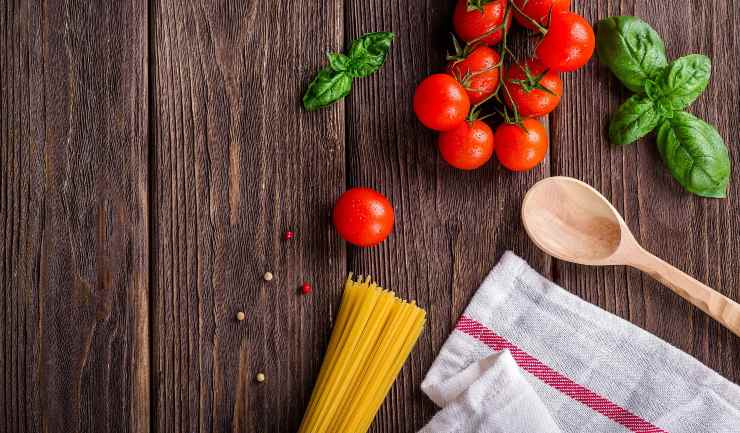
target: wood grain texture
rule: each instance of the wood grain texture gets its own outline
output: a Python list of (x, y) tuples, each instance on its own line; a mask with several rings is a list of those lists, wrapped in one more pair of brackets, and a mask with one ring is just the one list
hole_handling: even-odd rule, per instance
[[(549, 159), (530, 172), (518, 174), (508, 172), (493, 160), (480, 169), (470, 172), (457, 171), (441, 160), (436, 149), (436, 134), (423, 128), (410, 108), (415, 85), (426, 76), (443, 69), (451, 31), (452, 1), (389, 2), (381, 0), (351, 0), (346, 3), (346, 42), (368, 31), (394, 31), (396, 36), (388, 61), (378, 74), (357, 82), (347, 102), (347, 130), (348, 186), (369, 186), (385, 194), (393, 204), (396, 214), (395, 228), (389, 239), (377, 247), (349, 250), (349, 269), (360, 274), (371, 274), (383, 285), (418, 303), (428, 311), (428, 325), (370, 429), (374, 432), (414, 432), (423, 426), (436, 411), (434, 404), (420, 392), (419, 385), (462, 311), (481, 282), (505, 250), (512, 250), (530, 261), (533, 267), (548, 275), (550, 268), (549, 259), (531, 244), (520, 224), (519, 209), (525, 190), (537, 180), (549, 175)], [(515, 48), (523, 56), (531, 46), (521, 43)], [(524, 35), (517, 33), (516, 38), (524, 40)]]
[[(328, 339), (346, 271), (345, 249), (330, 225), (330, 209), (345, 185), (344, 112), (342, 103), (315, 113), (305, 113), (299, 103), (310, 77), (325, 62), (324, 51), (341, 48), (343, 11), (341, 1), (313, 1), (263, 2), (258, 0), (209, 2), (167, 0), (153, 3), (152, 128), (155, 132), (152, 192), (153, 208), (153, 365), (155, 432), (296, 432), (309, 397)], [(305, 280), (315, 288), (310, 296), (299, 295), (299, 287)], [(296, 231), (296, 239), (283, 241), (284, 230)], [(266, 374), (266, 382), (259, 384), (253, 379), (258, 371)], [(261, 278), (267, 270), (275, 275), (269, 283)], [(246, 321), (236, 321), (236, 312), (245, 311)]]
[(0, 431), (7, 432), (146, 432), (149, 427), (148, 338), (147, 105), (146, 8), (139, 2), (125, 1), (96, 4), (85, 1), (30, 2), (11, 0), (0, 3), (0, 96), (2, 117), (0, 140), (0, 243), (2, 247), (0, 328)]
[[(588, 268), (550, 260), (527, 239), (518, 215), (523, 193), (540, 178), (564, 174), (585, 180), (610, 198), (644, 247), (737, 301), (740, 297), (738, 142), (740, 94), (737, 63), (740, 53), (738, 1), (691, 1), (679, 8), (668, 1), (573, 1), (573, 8), (592, 22), (612, 14), (635, 14), (650, 22), (664, 37), (670, 57), (696, 52), (713, 58), (713, 80), (690, 111), (716, 125), (730, 148), (734, 176), (728, 200), (703, 199), (684, 193), (660, 163), (653, 136), (623, 149), (610, 146), (605, 135), (609, 115), (628, 94), (596, 59), (580, 71), (564, 75), (565, 93), (560, 106), (549, 118), (551, 149), (545, 163), (529, 173), (511, 174), (494, 161), (473, 173), (454, 170), (438, 158), (434, 134), (419, 125), (410, 109), (414, 86), (426, 75), (443, 69), (454, 0), (325, 0), (269, 2), (254, 0), (123, 0), (114, 2), (1, 0), (0, 13), (0, 432), (288, 432), (297, 430), (326, 348), (347, 271), (369, 275), (429, 310), (429, 324), (370, 431), (414, 433), (437, 411), (418, 386), (474, 291), (505, 249), (511, 249), (575, 294), (658, 335), (735, 382), (740, 382), (740, 340), (647, 276), (624, 268)], [(325, 63), (324, 52), (340, 50), (361, 33), (385, 30), (397, 33), (387, 64), (376, 75), (355, 81), (352, 96), (330, 108), (306, 114), (299, 101), (312, 75)], [(331, 206), (342, 191), (351, 186), (375, 187), (393, 201), (397, 219), (393, 235), (380, 246), (367, 249), (347, 247), (330, 225)], [(515, 30), (516, 51), (524, 55), (536, 41)], [(303, 281), (313, 284), (313, 295), (298, 295)], [(287, 229), (297, 232), (294, 241), (281, 240)], [(266, 373), (266, 383), (255, 383), (256, 372)], [(268, 270), (276, 276), (269, 284), (261, 276)], [(238, 310), (247, 313), (245, 322), (234, 320)]]
[[(585, 181), (604, 193), (624, 216), (627, 223), (645, 248), (734, 300), (740, 299), (740, 280), (736, 271), (740, 258), (737, 239), (740, 228), (740, 193), (738, 189), (738, 117), (736, 108), (740, 102), (740, 81), (737, 77), (737, 59), (740, 54), (740, 43), (735, 35), (740, 19), (736, 14), (736, 2), (692, 2), (678, 9), (669, 2), (577, 2), (575, 8), (590, 21), (613, 15), (636, 15), (650, 23), (664, 39), (670, 60), (691, 53), (703, 53), (713, 59), (712, 80), (703, 95), (688, 110), (715, 125), (729, 147), (733, 165), (733, 175), (728, 198), (724, 200), (703, 199), (685, 192), (666, 170), (657, 151), (654, 133), (634, 144), (623, 147), (610, 145), (605, 134), (610, 115), (629, 94), (604, 66), (594, 60), (583, 70), (565, 77), (566, 92), (577, 89), (577, 96), (566, 100), (552, 118), (553, 149), (552, 174), (573, 176)], [(556, 261), (554, 272), (557, 282), (585, 299), (642, 327), (692, 355), (732, 381), (740, 382), (740, 339), (656, 281), (638, 271), (621, 268), (590, 268)]]

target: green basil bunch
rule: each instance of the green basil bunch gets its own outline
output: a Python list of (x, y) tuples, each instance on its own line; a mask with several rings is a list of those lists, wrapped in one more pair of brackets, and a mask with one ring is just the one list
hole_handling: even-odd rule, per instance
[(677, 59), (669, 64), (662, 39), (648, 24), (638, 18), (630, 16), (617, 16), (600, 20), (597, 25), (597, 48), (599, 58), (627, 88), (636, 93), (615, 110), (607, 131), (611, 142), (620, 145), (630, 144), (658, 128), (657, 142), (660, 155), (673, 176), (687, 191), (704, 197), (721, 198), (725, 197), (730, 178), (730, 157), (722, 138), (713, 126), (694, 116), (682, 111), (701, 95), (708, 84), (711, 71), (711, 60), (704, 55), (692, 54)]
[(347, 54), (339, 53), (328, 53), (329, 65), (320, 71), (311, 82), (303, 98), (303, 105), (306, 110), (311, 111), (327, 106), (345, 97), (350, 92), (353, 79), (368, 76), (377, 71), (384, 63), (395, 34), (388, 32), (375, 32), (366, 34), (353, 41)]

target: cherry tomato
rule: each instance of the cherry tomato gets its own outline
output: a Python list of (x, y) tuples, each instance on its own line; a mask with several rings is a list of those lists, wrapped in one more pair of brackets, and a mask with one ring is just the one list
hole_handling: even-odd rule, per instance
[(536, 48), (536, 55), (544, 65), (557, 72), (573, 71), (585, 65), (592, 56), (595, 46), (595, 37), (592, 27), (583, 17), (571, 12), (563, 12), (552, 15), (550, 25), (546, 34)]
[(571, 0), (513, 0), (513, 2), (527, 17), (523, 16), (519, 11), (514, 10), (514, 17), (518, 23), (524, 27), (535, 31), (536, 27), (528, 17), (534, 20), (539, 24), (545, 27), (549, 25), (548, 21), (550, 16), (561, 12), (569, 11)]
[(439, 138), (438, 145), (440, 153), (443, 159), (452, 166), (464, 170), (470, 170), (478, 168), (487, 162), (492, 156), (494, 149), (494, 136), (493, 132), (487, 124), (481, 120), (475, 120), (470, 122), (467, 121), (462, 123), (456, 128), (450, 131), (440, 133)]
[(499, 54), (491, 48), (484, 45), (480, 45), (471, 51), (464, 59), (452, 61), (448, 64), (447, 72), (458, 79), (466, 90), (471, 104), (475, 104), (489, 97), (495, 90), (499, 82), (499, 71), (498, 64), (500, 60)]
[(514, 64), (508, 69), (504, 83), (507, 91), (503, 91), (506, 104), (511, 108), (515, 104), (520, 115), (527, 117), (543, 116), (554, 110), (559, 103), (562, 95), (563, 87), (562, 81), (555, 72), (549, 70), (536, 59), (530, 59), (522, 65)]
[(496, 130), (494, 137), (496, 145), (495, 151), (498, 159), (503, 166), (512, 171), (525, 171), (534, 167), (544, 159), (547, 153), (548, 143), (547, 133), (540, 122), (531, 118), (524, 118), (521, 125), (505, 123), (500, 125)]
[(425, 79), (417, 86), (413, 101), (414, 110), (420, 122), (428, 128), (439, 131), (446, 131), (454, 128), (464, 121), (469, 112), (470, 104), (469, 98), (463, 86), (452, 76), (445, 74), (433, 74)]
[(394, 219), (394, 212), (391, 204), (386, 197), (370, 188), (352, 188), (340, 196), (335, 205), (333, 212), (333, 223), (342, 238), (354, 245), (365, 247), (375, 245), (386, 239), (392, 230)]
[[(466, 42), (477, 41), (481, 41), (488, 45), (497, 45), (503, 38), (502, 24), (504, 20), (507, 3), (507, 0), (458, 0), (456, 7), (453, 13), (453, 25), (456, 32), (461, 39)], [(511, 21), (511, 15), (510, 13), (505, 27), (509, 28)]]

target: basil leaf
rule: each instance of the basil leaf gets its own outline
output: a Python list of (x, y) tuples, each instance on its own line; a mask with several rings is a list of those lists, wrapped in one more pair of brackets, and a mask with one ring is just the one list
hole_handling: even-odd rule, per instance
[(330, 53), (327, 54), (329, 61), (329, 65), (334, 71), (341, 72), (346, 70), (350, 60), (346, 55), (339, 53)]
[(646, 97), (641, 95), (633, 95), (618, 108), (613, 115), (608, 130), (609, 139), (613, 144), (623, 145), (631, 143), (648, 134), (657, 126), (660, 121), (661, 117), (653, 105), (653, 101)]
[(351, 91), (352, 78), (344, 72), (331, 70), (330, 66), (321, 70), (311, 82), (303, 98), (303, 105), (306, 110), (311, 111), (331, 104), (345, 97)]
[(599, 58), (627, 88), (635, 92), (642, 92), (645, 81), (656, 77), (668, 63), (665, 52), (664, 43), (656, 31), (643, 21), (633, 16), (618, 16), (606, 18), (597, 23), (597, 49)]
[(659, 75), (656, 81), (658, 95), (657, 102), (672, 110), (682, 110), (692, 103), (707, 87), (711, 72), (711, 61), (706, 55), (692, 54), (677, 59)]
[(395, 35), (390, 32), (376, 32), (367, 34), (352, 42), (348, 55), (349, 59), (349, 63), (347, 67), (347, 73), (353, 78), (366, 77), (377, 71), (384, 63), (392, 41)]
[(353, 78), (365, 77), (377, 71), (384, 63), (392, 41), (395, 34), (388, 32), (376, 32), (367, 34), (353, 41), (348, 54), (328, 53), (329, 66), (321, 70), (313, 79), (303, 97), (303, 105), (306, 110), (311, 111), (331, 104), (343, 98), (350, 92)]
[(713, 126), (686, 112), (676, 112), (671, 119), (667, 119), (662, 122), (659, 129), (657, 139), (658, 148), (661, 156), (672, 175), (687, 191), (704, 197), (719, 198), (725, 197), (730, 178), (731, 168), (729, 153), (720, 135)]

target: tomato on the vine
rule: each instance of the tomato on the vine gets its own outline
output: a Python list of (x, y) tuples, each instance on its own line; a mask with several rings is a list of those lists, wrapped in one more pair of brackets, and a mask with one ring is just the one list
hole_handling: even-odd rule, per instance
[(569, 10), (570, 6), (571, 0), (513, 0), (514, 4), (522, 13), (516, 10), (514, 12), (514, 17), (519, 25), (532, 30), (538, 29), (532, 20), (536, 21), (539, 25), (547, 27), (550, 16)]
[(475, 48), (467, 54), (464, 58), (452, 60), (448, 65), (447, 71), (457, 79), (458, 79), (466, 90), (471, 104), (475, 104), (484, 100), (494, 93), (499, 83), (499, 70), (498, 66), (500, 59), (498, 52), (488, 46), (480, 45)]
[(573, 71), (585, 65), (592, 56), (595, 46), (595, 37), (591, 25), (580, 15), (570, 12), (563, 12), (552, 15), (547, 32), (536, 48), (536, 56), (546, 66), (557, 72), (564, 72)]
[(333, 222), (341, 237), (348, 242), (355, 245), (365, 247), (375, 245), (385, 240), (392, 230), (394, 219), (394, 212), (391, 204), (386, 197), (370, 188), (351, 188), (339, 197), (333, 211)]
[(509, 123), (501, 124), (495, 131), (494, 140), (496, 144), (495, 151), (497, 158), (503, 166), (512, 171), (525, 171), (534, 167), (544, 159), (547, 153), (548, 143), (547, 133), (543, 125), (537, 120), (530, 118), (524, 118), (520, 125)]
[[(503, 25), (506, 12), (507, 0), (458, 0), (453, 15), (453, 24), (455, 31), (462, 40), (466, 42), (481, 41), (488, 45), (496, 45), (503, 39)], [(511, 24), (511, 15), (509, 13), (506, 28), (509, 28)]]
[(554, 110), (559, 103), (562, 95), (563, 87), (562, 81), (555, 72), (551, 71), (535, 59), (531, 59), (522, 64), (514, 64), (507, 70), (504, 82), (506, 89), (504, 93), (504, 100), (511, 109), (515, 104), (519, 115), (527, 117), (543, 116)]
[(455, 78), (447, 74), (433, 74), (422, 81), (416, 88), (413, 101), (413, 108), (420, 122), (428, 128), (438, 131), (446, 131), (454, 128), (464, 121), (470, 111), (470, 102), (466, 90)]
[(492, 130), (486, 123), (477, 119), (472, 121), (465, 121), (451, 131), (440, 133), (438, 143), (438, 148), (443, 159), (452, 166), (464, 170), (470, 170), (478, 168), (486, 163), (492, 156), (494, 149), (494, 135)]

